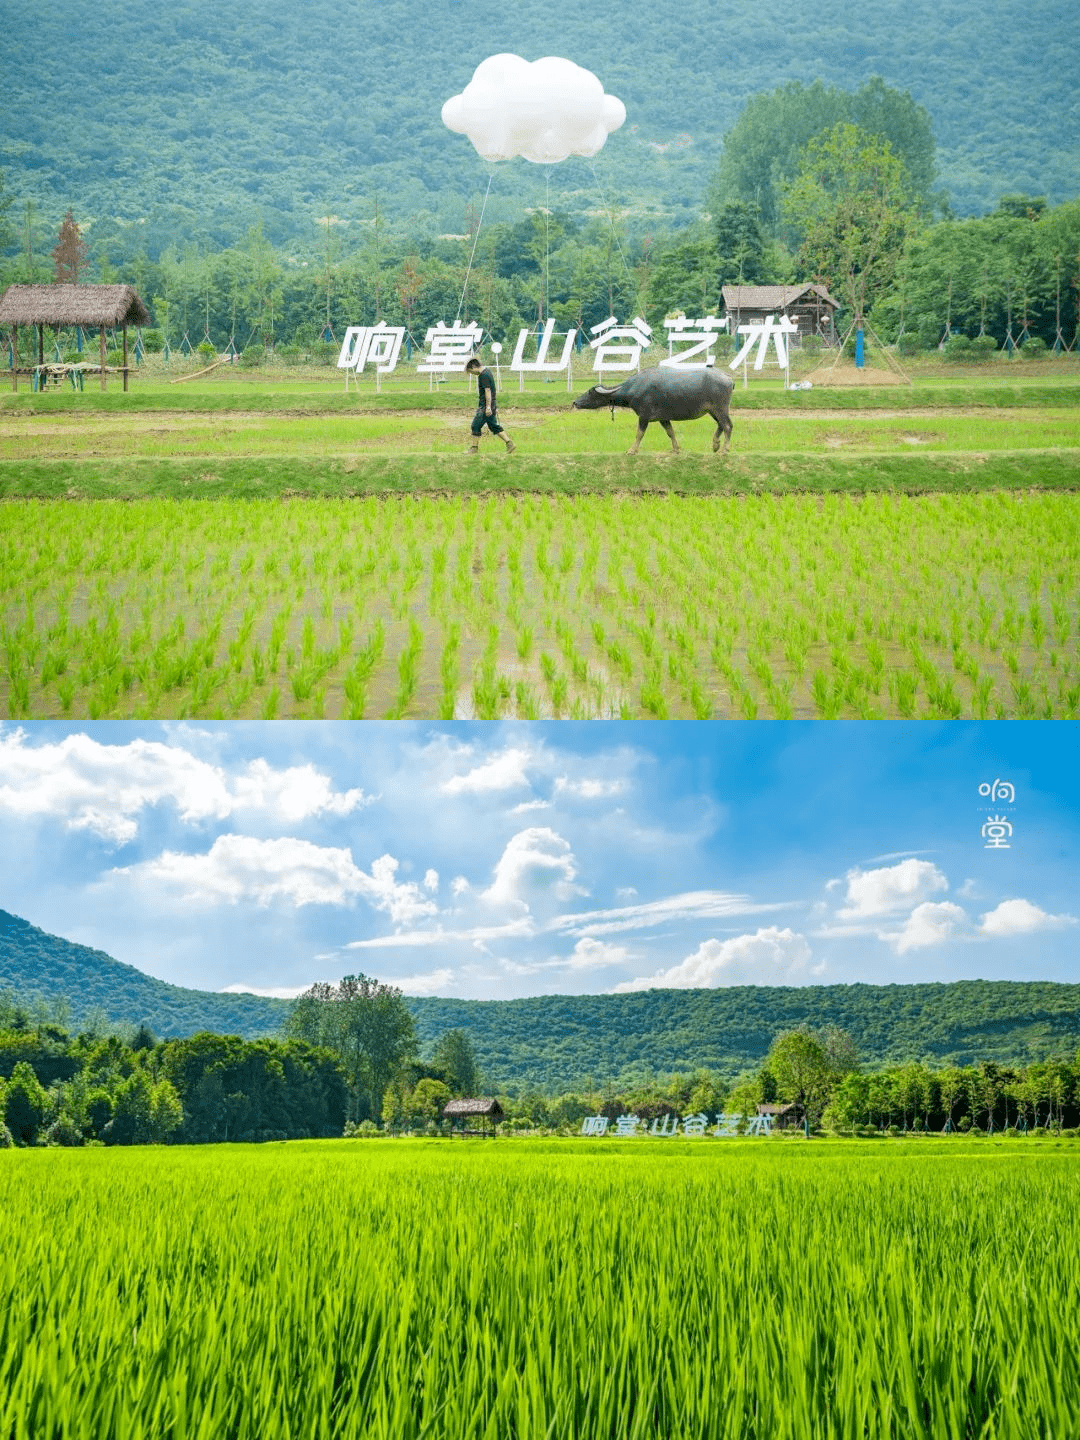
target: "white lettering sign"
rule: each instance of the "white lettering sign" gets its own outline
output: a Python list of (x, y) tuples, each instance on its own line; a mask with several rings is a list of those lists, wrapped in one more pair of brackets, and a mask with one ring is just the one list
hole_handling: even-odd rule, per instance
[[(743, 1134), (750, 1136), (769, 1136), (773, 1128), (770, 1114), (748, 1116), (735, 1113), (723, 1112), (716, 1115), (716, 1124), (711, 1133), (720, 1138), (733, 1137)], [(670, 1138), (678, 1135), (681, 1123), (683, 1135), (689, 1137), (705, 1137), (709, 1132), (709, 1116), (700, 1112), (682, 1118), (669, 1114), (653, 1119), (646, 1132), (658, 1138)], [(618, 1117), (615, 1121), (613, 1130), (607, 1117), (600, 1115), (587, 1117), (582, 1121), (581, 1134), (585, 1136), (604, 1136), (610, 1133), (623, 1138), (646, 1133), (645, 1123), (635, 1114)]]
[(440, 321), (426, 331), (425, 342), (428, 348), (428, 354), (422, 357), (417, 366), (417, 373), (453, 373), (463, 371), (466, 362), (479, 346), (483, 335), (481, 327), (473, 321), (467, 327), (456, 323), (450, 327)]
[(620, 326), (613, 315), (600, 324), (592, 327), (590, 333), (596, 337), (588, 342), (596, 352), (593, 368), (596, 373), (605, 370), (630, 371), (638, 367), (643, 349), (649, 348), (652, 334), (651, 327), (640, 317), (635, 317), (628, 325)]
[[(715, 358), (713, 350), (718, 332), (728, 330), (729, 317), (706, 316), (695, 321), (682, 315), (664, 320), (664, 324), (668, 331), (669, 357), (659, 362), (664, 366), (674, 367), (685, 365), (695, 356), (702, 357), (694, 361), (695, 366), (713, 365)], [(691, 348), (674, 351), (675, 344), (688, 344)]]
[(359, 374), (370, 362), (380, 375), (390, 374), (396, 367), (405, 336), (405, 326), (390, 327), (382, 320), (377, 325), (370, 327), (349, 326), (346, 331), (337, 363), (337, 368), (352, 370)]
[(529, 361), (524, 360), (524, 350), (535, 332), (524, 328), (520, 330), (510, 367), (511, 371), (544, 372), (560, 372), (567, 369), (570, 363), (577, 332), (576, 328), (566, 332), (561, 359), (551, 362), (547, 358), (556, 323), (552, 316), (546, 322), (538, 339), (536, 359)]
[(774, 346), (779, 365), (786, 370), (788, 366), (787, 336), (798, 332), (797, 324), (786, 315), (778, 321), (771, 315), (764, 320), (738, 326), (738, 334), (748, 336), (741, 349), (730, 363), (730, 368), (734, 370), (744, 363), (756, 343), (758, 347), (753, 368), (758, 371), (762, 370), (770, 341)]

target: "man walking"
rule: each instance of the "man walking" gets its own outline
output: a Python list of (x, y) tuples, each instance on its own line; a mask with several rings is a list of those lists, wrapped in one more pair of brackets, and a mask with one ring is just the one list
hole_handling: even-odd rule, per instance
[(465, 371), (478, 377), (479, 403), (471, 425), (472, 440), (467, 452), (475, 455), (478, 451), (480, 437), (485, 423), (491, 433), (503, 439), (508, 454), (513, 452), (516, 447), (498, 421), (496, 405), (496, 386), (491, 370), (482, 366), (478, 356), (472, 356), (467, 362)]

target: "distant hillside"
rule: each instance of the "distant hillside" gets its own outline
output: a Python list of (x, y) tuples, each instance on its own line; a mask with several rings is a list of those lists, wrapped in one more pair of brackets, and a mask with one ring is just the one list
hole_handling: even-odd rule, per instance
[(288, 1002), (249, 995), (222, 994), (178, 987), (152, 977), (99, 951), (46, 933), (22, 919), (0, 909), (0, 991), (9, 990), (22, 1000), (64, 998), (69, 1002), (74, 1022), (99, 1009), (114, 1023), (147, 1023), (160, 1038), (186, 1036), (202, 1030), (238, 1034), (250, 1039), (277, 1033), (288, 1010)]
[[(937, 1065), (985, 1060), (1022, 1064), (1057, 1053), (1073, 1054), (1080, 1045), (1080, 985), (971, 981), (948, 984), (878, 986), (744, 987), (709, 990), (671, 990), (600, 996), (551, 996), (488, 1002), (422, 998), (408, 1000), (425, 1051), (447, 1029), (460, 1027), (469, 1033), (488, 1084), (496, 1088), (562, 1090), (646, 1072), (666, 1073), (705, 1066), (733, 1076), (761, 1063), (776, 1032), (802, 1024), (843, 1026), (852, 1036), (865, 1067), (919, 1060)], [(206, 1029), (253, 1038), (279, 1030), (288, 1003), (249, 995), (226, 995), (171, 986), (97, 951), (47, 934), (15, 916), (0, 910), (0, 987), (25, 998), (64, 996), (76, 1019), (99, 1006), (115, 1022), (147, 1022), (160, 1037), (182, 1036)]]
[[(397, 0), (270, 0), (257, 7), (234, 0), (180, 0), (166, 7), (103, 0), (86, 7), (13, 5), (0, 32), (5, 109), (0, 161), (20, 208), (9, 217), (20, 230), (23, 200), (34, 200), (50, 237), (70, 204), (94, 245), (110, 236), (112, 258), (197, 241), (230, 244), (260, 218), (274, 244), (317, 245), (319, 216), (369, 226), (377, 196), (385, 222), (415, 232), (464, 231), (470, 201), (478, 211), (491, 168), (440, 122), (441, 104), (468, 82), (477, 63), (496, 51), (564, 55), (595, 71), (627, 107), (628, 121), (595, 162), (606, 198), (666, 224), (690, 218), (699, 209), (726, 132), (749, 96), (797, 79), (855, 90), (875, 73), (926, 107), (934, 124), (942, 181), (958, 214), (985, 212), (1006, 190), (1045, 194), (1055, 203), (1080, 194), (1080, 113), (1075, 100), (1076, 9), (1069, 0), (893, 0), (853, 8), (844, 0), (800, 7), (787, 0), (690, 0), (661, 10), (645, 0), (551, 0), (543, 6), (508, 0), (491, 12)], [(496, 168), (489, 219), (519, 218), (522, 205), (544, 205), (548, 172), (519, 160)], [(605, 207), (590, 163), (572, 159), (550, 170), (551, 204), (578, 211)]]
[(868, 1068), (917, 1060), (935, 1065), (976, 1063), (983, 1060), (1020, 1064), (1062, 1052), (1072, 1056), (1080, 1045), (1080, 984), (967, 981), (950, 984), (873, 986), (739, 987), (705, 990), (660, 990), (619, 995), (553, 996), (498, 1002), (428, 999), (412, 1002), (421, 1038), (426, 1044), (447, 1029), (459, 1027), (469, 1032), (484, 1072), (493, 1081), (560, 1091), (590, 1078), (598, 1084), (633, 1070), (665, 1073), (705, 1066), (732, 1076), (761, 1064), (776, 1033), (801, 1025), (839, 1025), (851, 1034), (863, 1065)]

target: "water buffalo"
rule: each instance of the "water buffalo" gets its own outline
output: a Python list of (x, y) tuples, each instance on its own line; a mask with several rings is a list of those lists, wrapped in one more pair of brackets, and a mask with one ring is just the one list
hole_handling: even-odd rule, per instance
[(683, 367), (662, 365), (633, 375), (616, 387), (597, 385), (573, 400), (573, 409), (598, 409), (607, 406), (633, 409), (638, 417), (637, 436), (628, 454), (636, 454), (649, 423), (655, 421), (661, 424), (671, 441), (673, 452), (680, 450), (670, 422), (697, 419), (709, 413), (716, 422), (717, 428), (713, 441), (713, 452), (720, 450), (721, 433), (724, 435), (724, 454), (729, 450), (732, 430), (728, 407), (734, 383), (726, 374), (711, 367)]

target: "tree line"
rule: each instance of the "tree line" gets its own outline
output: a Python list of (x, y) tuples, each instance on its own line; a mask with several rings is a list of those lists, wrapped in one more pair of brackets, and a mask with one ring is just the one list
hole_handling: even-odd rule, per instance
[(8, 996), (0, 996), (0, 1145), (192, 1143), (266, 1141), (341, 1135), (346, 1126), (375, 1125), (383, 1120), (384, 1103), (395, 1122), (424, 1123), (453, 1096), (474, 1093), (480, 1081), (472, 1048), (463, 1031), (452, 1030), (439, 1037), (426, 1061), (419, 1059), (414, 1023), (399, 990), (362, 977), (346, 977), (340, 986), (316, 985), (295, 1004), (281, 1037), (255, 1040), (206, 1032), (160, 1042), (145, 1023), (121, 1032), (97, 1022), (72, 1035), (63, 1025), (65, 1006), (27, 1008)]
[[(483, 1085), (471, 1039), (460, 1027), (444, 1032), (421, 1058), (413, 1021), (400, 991), (363, 975), (313, 987), (296, 1003), (281, 1038), (252, 1041), (207, 1033), (159, 1042), (145, 1024), (124, 1035), (87, 1029), (75, 1034), (8, 999), (0, 1000), (0, 1146), (244, 1142), (376, 1133), (444, 1134), (443, 1110), (450, 1097), (480, 1094)], [(645, 1121), (669, 1114), (755, 1114), (760, 1104), (791, 1103), (813, 1130), (839, 1134), (1068, 1130), (1080, 1124), (1080, 1052), (1013, 1066), (992, 1061), (936, 1068), (916, 1062), (864, 1070), (850, 1035), (840, 1026), (803, 1026), (777, 1034), (762, 1065), (735, 1078), (704, 1067), (664, 1076), (642, 1074), (623, 1082), (550, 1094), (531, 1087), (498, 1097), (512, 1131), (575, 1134), (587, 1115), (636, 1115)]]
[(553, 315), (563, 329), (641, 314), (656, 329), (670, 313), (704, 314), (718, 311), (724, 284), (824, 283), (842, 304), (841, 324), (867, 318), (883, 340), (911, 352), (942, 346), (950, 359), (979, 359), (1000, 350), (1072, 347), (1080, 333), (1080, 200), (1049, 207), (1044, 197), (1010, 193), (983, 217), (956, 220), (936, 182), (935, 146), (930, 116), (912, 97), (874, 78), (852, 94), (826, 85), (793, 83), (750, 98), (725, 140), (721, 162), (698, 209), (684, 228), (647, 229), (620, 209), (584, 219), (563, 208), (535, 208), (516, 223), (481, 224), (470, 210), (462, 235), (413, 235), (374, 223), (357, 243), (329, 216), (306, 252), (287, 254), (271, 243), (260, 221), (232, 246), (172, 245), (153, 258), (135, 251), (118, 267), (102, 247), (92, 256), (70, 210), (52, 251), (36, 232), (31, 209), (20, 218), (0, 176), (0, 253), (5, 280), (131, 280), (151, 306), (156, 322), (147, 347), (245, 351), (254, 360), (273, 347), (286, 359), (332, 359), (347, 324), (402, 323), (420, 345), (427, 327), (460, 314), (500, 340)]

